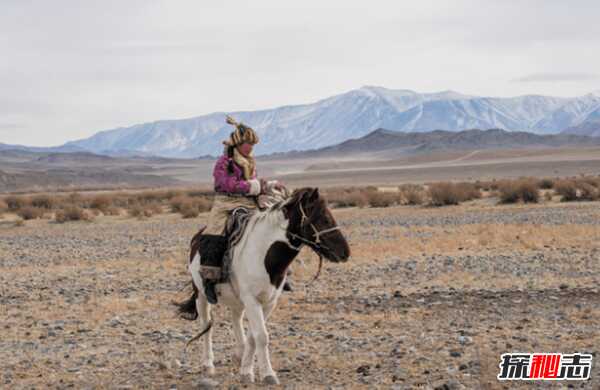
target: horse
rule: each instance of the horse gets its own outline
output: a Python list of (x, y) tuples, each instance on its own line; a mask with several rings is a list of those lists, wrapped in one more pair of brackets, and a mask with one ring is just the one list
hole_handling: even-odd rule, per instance
[[(232, 260), (229, 281), (217, 285), (218, 303), (229, 307), (236, 343), (233, 361), (240, 364), (241, 382), (254, 382), (254, 355), (257, 357), (259, 376), (264, 384), (279, 384), (278, 377), (271, 365), (268, 347), (269, 339), (266, 322), (275, 307), (283, 288), (288, 268), (303, 246), (309, 247), (320, 257), (335, 263), (346, 262), (350, 256), (350, 248), (318, 188), (306, 188), (298, 189), (287, 199), (264, 211), (257, 211), (250, 217), (243, 235), (231, 250)], [(194, 291), (189, 299), (178, 304), (179, 313), (191, 320), (199, 317), (204, 330), (196, 338), (204, 336), (202, 363), (204, 369), (210, 376), (216, 372), (213, 361), (211, 306), (204, 295), (200, 271), (200, 258), (197, 238), (203, 233), (201, 229), (193, 239), (188, 270), (191, 274)], [(246, 337), (243, 325), (244, 312), (248, 320), (250, 334)]]

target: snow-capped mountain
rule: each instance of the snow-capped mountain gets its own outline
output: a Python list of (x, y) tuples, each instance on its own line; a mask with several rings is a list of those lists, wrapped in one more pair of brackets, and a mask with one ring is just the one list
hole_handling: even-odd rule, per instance
[[(261, 141), (256, 150), (257, 154), (313, 149), (339, 143), (348, 139), (361, 137), (378, 128), (410, 132), (422, 132), (434, 130), (460, 131), (467, 129), (480, 129), (499, 128), (511, 131), (526, 131), (542, 134), (558, 133), (569, 128), (579, 126), (596, 117), (600, 111), (600, 92), (573, 98), (564, 98), (533, 95), (505, 98), (470, 96), (451, 91), (432, 93), (419, 93), (408, 90), (393, 90), (380, 87), (367, 86), (309, 104), (279, 107), (265, 110), (227, 113), (253, 127), (259, 134)], [(188, 119), (160, 121), (100, 132), (89, 138), (67, 143), (66, 146), (76, 146), (95, 153), (107, 153), (128, 151), (170, 157), (192, 157), (209, 154), (215, 155), (220, 153), (222, 140), (226, 139), (233, 128), (225, 123), (225, 113), (214, 113)]]

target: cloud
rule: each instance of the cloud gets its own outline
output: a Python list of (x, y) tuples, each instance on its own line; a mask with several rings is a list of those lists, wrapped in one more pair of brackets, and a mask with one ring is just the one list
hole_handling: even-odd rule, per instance
[(531, 82), (558, 82), (563, 81), (574, 82), (596, 80), (600, 79), (600, 74), (585, 73), (571, 72), (565, 73), (536, 73), (532, 74), (512, 80), (514, 82), (526, 83)]

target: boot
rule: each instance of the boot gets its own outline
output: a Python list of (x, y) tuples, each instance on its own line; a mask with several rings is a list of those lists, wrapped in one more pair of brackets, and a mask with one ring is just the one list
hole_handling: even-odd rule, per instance
[(204, 293), (206, 297), (208, 302), (211, 304), (217, 304), (218, 300), (216, 292), (215, 287), (217, 283), (217, 280), (203, 279), (202, 284), (203, 282), (204, 288)]

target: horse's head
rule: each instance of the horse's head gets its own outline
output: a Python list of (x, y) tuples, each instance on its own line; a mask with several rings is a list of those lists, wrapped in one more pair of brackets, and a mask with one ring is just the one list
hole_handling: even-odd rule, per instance
[(317, 188), (302, 188), (294, 192), (291, 197), (283, 206), (284, 213), (289, 220), (288, 233), (288, 237), (294, 245), (299, 245), (303, 244), (307, 245), (320, 255), (333, 262), (343, 262), (347, 261), (350, 255), (350, 248), (345, 238), (341, 232), (332, 214), (328, 208), (325, 199), (321, 197)]

